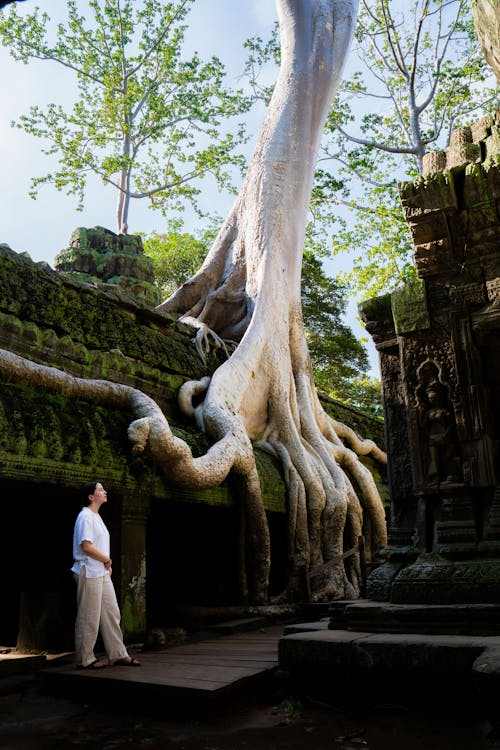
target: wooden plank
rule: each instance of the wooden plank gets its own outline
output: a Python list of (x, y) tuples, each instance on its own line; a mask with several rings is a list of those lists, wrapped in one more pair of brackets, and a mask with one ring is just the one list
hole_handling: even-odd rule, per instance
[(231, 689), (240, 684), (272, 670), (278, 665), (278, 643), (283, 631), (282, 626), (273, 626), (265, 631), (239, 633), (178, 645), (159, 652), (147, 652), (140, 655), (142, 666), (138, 668), (112, 667), (97, 671), (76, 669), (73, 665), (63, 665), (52, 667), (46, 673), (52, 680), (63, 679), (82, 684), (84, 680), (95, 679), (97, 684), (133, 686), (139, 689), (156, 688), (164, 690), (171, 694), (211, 695)]
[[(276, 659), (270, 659), (266, 660), (245, 658), (237, 659), (226, 659), (222, 662), (219, 658), (207, 657), (201, 662), (209, 667), (220, 665), (238, 667), (250, 667), (264, 669), (270, 669), (276, 666)], [(201, 660), (197, 657), (182, 657), (176, 656), (169, 660), (163, 660), (157, 664), (157, 668), (160, 669), (175, 667), (182, 665), (199, 665)], [(153, 667), (147, 667), (151, 669)]]

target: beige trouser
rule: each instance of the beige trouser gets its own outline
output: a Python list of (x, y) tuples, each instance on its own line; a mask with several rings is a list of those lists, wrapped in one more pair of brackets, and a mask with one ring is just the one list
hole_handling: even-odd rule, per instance
[(93, 578), (87, 578), (85, 574), (85, 566), (82, 566), (79, 576), (74, 575), (77, 585), (77, 614), (75, 626), (75, 654), (77, 664), (85, 667), (97, 659), (94, 654), (94, 646), (100, 629), (107, 657), (110, 663), (128, 656), (120, 626), (120, 613), (113, 584), (109, 575)]

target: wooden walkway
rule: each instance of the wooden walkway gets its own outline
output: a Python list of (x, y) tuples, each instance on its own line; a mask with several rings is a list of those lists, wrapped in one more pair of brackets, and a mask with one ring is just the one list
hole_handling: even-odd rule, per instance
[(278, 665), (278, 643), (285, 629), (278, 625), (271, 625), (256, 631), (233, 634), (175, 646), (162, 651), (137, 654), (142, 667), (110, 667), (97, 671), (76, 669), (73, 663), (49, 667), (43, 671), (43, 677), (55, 683), (84, 687), (92, 680), (92, 687), (117, 687), (125, 689), (163, 693), (178, 697), (213, 697), (234, 689), (275, 669)]

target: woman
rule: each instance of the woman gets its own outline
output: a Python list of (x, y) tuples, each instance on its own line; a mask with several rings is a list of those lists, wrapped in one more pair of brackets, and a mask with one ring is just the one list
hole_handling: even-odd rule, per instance
[[(109, 664), (123, 666), (140, 666), (140, 662), (129, 655), (123, 642), (123, 637), (120, 625), (120, 613), (113, 584), (111, 580), (112, 564), (110, 556), (110, 538), (109, 533), (99, 513), (101, 506), (107, 502), (107, 493), (100, 482), (92, 482), (84, 487), (86, 502), (76, 520), (73, 538), (73, 550), (74, 564), (72, 568), (77, 586), (77, 614), (75, 628), (75, 647), (77, 667), (88, 669), (102, 669)], [(98, 660), (93, 652), (100, 629), (108, 661)]]

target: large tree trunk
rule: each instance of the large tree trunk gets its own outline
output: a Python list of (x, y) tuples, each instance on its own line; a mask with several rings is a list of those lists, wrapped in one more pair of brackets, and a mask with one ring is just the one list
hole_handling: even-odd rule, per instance
[[(301, 315), (300, 282), (303, 243), (308, 204), (322, 127), (351, 42), (358, 0), (277, 0), (282, 48), (282, 63), (279, 77), (243, 187), (201, 270), (159, 308), (169, 312), (186, 311), (181, 318), (198, 329), (197, 342), (201, 352), (211, 339), (235, 349), (210, 380), (185, 384), (180, 393), (180, 405), (214, 441), (206, 455), (194, 459), (186, 443), (174, 437), (157, 405), (137, 390), (98, 381), (79, 381), (59, 373), (49, 378), (48, 369), (0, 356), (0, 372), (23, 372), (23, 379), (98, 399), (102, 403), (125, 402), (138, 417), (128, 428), (135, 452), (147, 449), (172, 481), (200, 488), (218, 484), (232, 471), (240, 479), (245, 515), (246, 569), (242, 569), (241, 593), (257, 603), (268, 600), (270, 539), (253, 450), (256, 441), (281, 461), (289, 495), (290, 580), (285, 596), (300, 596), (304, 570), (340, 556), (346, 543), (350, 548), (363, 530), (363, 512), (369, 517), (374, 547), (387, 542), (384, 510), (371, 475), (357, 457), (370, 452), (380, 459), (384, 456), (371, 441), (360, 441), (351, 430), (333, 421), (321, 408), (314, 386)], [(355, 597), (359, 592), (359, 560), (347, 568), (339, 561), (320, 577), (314, 577), (314, 597)], [(202, 403), (193, 408), (192, 395), (205, 393)]]
[(495, 73), (498, 83), (500, 84), (500, 2), (497, 0), (471, 0), (471, 4), (474, 21), (477, 33), (487, 60), (493, 69)]
[[(242, 190), (200, 271), (159, 308), (169, 312), (186, 311), (182, 319), (199, 328), (198, 341), (202, 348), (210, 336), (237, 343), (236, 351), (214, 375), (202, 406), (196, 410), (199, 421), (214, 439), (230, 439), (250, 461), (252, 440), (259, 440), (282, 461), (289, 486), (292, 557), (296, 584), (300, 567), (318, 564), (342, 552), (344, 532), (349, 517), (348, 534), (353, 540), (362, 528), (361, 504), (367, 507), (373, 521), (376, 543), (385, 543), (385, 523), (382, 505), (370, 475), (352, 452), (344, 447), (331, 420), (322, 410), (316, 395), (301, 317), (300, 277), (306, 216), (322, 128), (351, 42), (357, 7), (357, 0), (278, 0), (282, 56), (281, 71)], [(259, 493), (250, 499), (262, 569), (256, 574), (256, 595), (264, 598), (268, 572), (268, 533)], [(342, 563), (321, 583), (321, 592), (345, 597), (358, 592), (358, 580), (347, 581)]]

